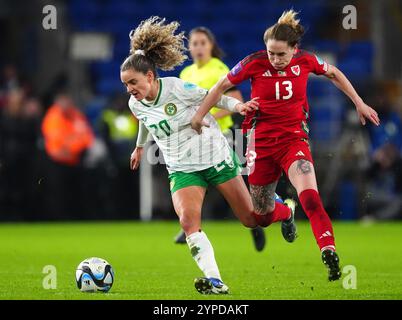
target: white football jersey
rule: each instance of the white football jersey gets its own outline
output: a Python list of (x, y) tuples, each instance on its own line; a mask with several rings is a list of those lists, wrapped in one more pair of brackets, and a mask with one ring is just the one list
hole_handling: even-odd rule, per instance
[(178, 171), (183, 172), (193, 172), (203, 170), (209, 168), (218, 164), (224, 160), (230, 161), (231, 157), (231, 150), (216, 121), (209, 112), (204, 119), (210, 127), (203, 127), (201, 135), (191, 128), (190, 122), (200, 104), (206, 95), (208, 91), (191, 83), (185, 82), (177, 77), (167, 77), (157, 79), (160, 83), (159, 92), (155, 101), (150, 103), (145, 100), (137, 101), (132, 95), (129, 101), (129, 107), (132, 112), (139, 121), (143, 122), (146, 127), (153, 137), (163, 154), (167, 169), (170, 173)]

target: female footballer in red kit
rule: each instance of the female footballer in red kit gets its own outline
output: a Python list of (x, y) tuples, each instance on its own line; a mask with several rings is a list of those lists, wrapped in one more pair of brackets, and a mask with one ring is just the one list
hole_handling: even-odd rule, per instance
[(296, 228), (293, 217), (275, 205), (274, 194), (280, 175), (284, 171), (297, 192), (299, 200), (310, 222), (314, 236), (321, 251), (322, 260), (328, 269), (328, 279), (331, 281), (339, 279), (341, 275), (338, 256), (336, 252), (334, 234), (331, 221), (324, 208), (318, 191), (313, 161), (309, 147), (307, 122), (309, 110), (306, 91), (308, 77), (309, 73), (323, 75), (328, 78), (353, 101), (361, 123), (365, 125), (366, 119), (378, 126), (380, 121), (376, 111), (364, 103), (344, 74), (334, 66), (328, 64), (319, 57), (309, 52), (299, 49), (299, 45), (305, 30), (296, 18), (297, 13), (291, 10), (283, 13), (276, 24), (268, 28), (264, 34), (265, 49), (249, 55), (241, 61), (211, 89), (192, 120), (192, 128), (200, 133), (202, 125), (208, 125), (202, 120), (208, 111), (226, 90), (246, 80), (251, 80), (251, 97), (259, 102), (259, 109), (248, 113), (243, 123), (243, 130), (249, 134), (248, 157), (250, 191), (256, 211), (255, 215), (260, 226), (266, 227), (275, 222), (282, 221), (282, 230), (290, 236), (287, 241), (292, 242), (296, 237)]

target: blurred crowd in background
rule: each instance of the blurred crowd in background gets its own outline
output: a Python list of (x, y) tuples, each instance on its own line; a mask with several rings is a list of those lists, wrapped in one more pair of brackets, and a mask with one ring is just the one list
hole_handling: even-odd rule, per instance
[[(52, 1), (58, 9), (61, 30), (47, 31), (34, 26), (42, 15), (43, 1), (34, 1), (25, 11), (17, 10), (11, 1), (0, 1), (0, 19), (2, 46), (0, 63), (0, 220), (139, 219), (140, 186), (139, 173), (129, 170), (129, 157), (135, 146), (138, 124), (128, 109), (128, 96), (119, 79), (119, 64), (128, 52), (128, 20), (132, 28), (151, 14), (165, 16), (170, 20), (181, 19), (180, 6), (166, 6), (161, 2), (130, 1), (147, 11), (122, 11), (123, 5), (130, 6), (129, 1)], [(388, 54), (395, 44), (385, 39), (380, 53), (367, 21), (362, 17), (360, 31), (337, 30), (322, 21), (341, 21), (343, 4), (339, 1), (316, 7), (315, 16), (306, 8), (308, 1), (293, 1), (293, 9), (301, 11), (302, 22), (309, 27), (304, 45), (310, 50), (321, 53), (348, 75), (363, 99), (378, 111), (382, 126), (360, 125), (350, 102), (327, 80), (313, 79), (308, 91), (311, 111), (310, 125), (318, 182), (326, 209), (334, 219), (397, 219), (402, 217), (402, 126), (401, 81), (402, 65), (399, 53), (383, 58), (381, 73), (373, 67), (381, 56)], [(230, 68), (239, 60), (251, 52), (263, 49), (262, 34), (265, 27), (273, 24), (288, 4), (279, 4), (275, 1), (266, 1), (277, 8), (272, 14), (252, 30), (255, 42), (243, 41), (238, 30), (225, 23), (226, 19), (215, 13), (210, 8), (201, 6), (183, 21), (182, 28), (186, 31), (200, 25), (211, 27), (227, 54), (224, 60)], [(119, 23), (113, 24), (105, 20), (96, 22), (116, 32), (113, 57), (105, 61), (73, 61), (64, 46), (61, 50), (54, 41), (74, 32), (100, 30), (100, 26), (88, 24), (93, 19), (100, 18), (100, 8), (106, 6), (117, 9)], [(153, 217), (163, 219), (176, 219), (171, 203), (166, 168), (157, 164), (153, 168), (153, 193), (158, 197), (153, 206)], [(214, 197), (207, 201), (205, 216), (209, 218), (230, 218), (232, 214), (223, 199)], [(390, 21), (401, 21), (402, 11), (397, 1), (385, 1), (381, 9), (385, 15), (391, 10), (395, 14), (388, 16)], [(278, 186), (278, 192), (283, 198), (295, 194), (284, 178)], [(362, 5), (360, 1), (348, 1), (372, 14), (376, 4)], [(399, 36), (402, 32), (402, 24), (396, 22), (390, 28)], [(232, 131), (240, 127), (242, 118), (235, 115)], [(31, 18), (18, 25), (13, 21), (28, 14)], [(240, 89), (247, 100), (249, 96), (248, 85), (244, 84)], [(227, 11), (227, 1), (217, 1), (220, 10)], [(178, 76), (182, 68), (162, 75)], [(341, 60), (351, 49), (353, 58)], [(246, 13), (237, 8), (241, 17), (248, 19)], [(52, 51), (62, 56), (53, 61)], [(254, 7), (262, 6), (263, 1), (255, 1)], [(254, 2), (250, 1), (243, 5), (251, 8)], [(185, 1), (170, 1), (182, 5)], [(365, 18), (373, 22), (373, 15)], [(390, 61), (394, 64), (387, 72)]]
[(45, 107), (40, 98), (33, 95), (29, 83), (24, 82), (15, 66), (7, 65), (3, 70), (0, 94), (0, 210), (2, 220), (48, 219), (123, 218), (138, 218), (138, 174), (129, 170), (128, 161), (135, 144), (138, 127), (136, 119), (132, 116), (127, 107), (127, 98), (125, 94), (111, 98), (108, 107), (103, 110), (96, 124), (91, 124), (81, 106), (77, 105), (69, 94), (63, 90), (56, 93), (53, 102)]

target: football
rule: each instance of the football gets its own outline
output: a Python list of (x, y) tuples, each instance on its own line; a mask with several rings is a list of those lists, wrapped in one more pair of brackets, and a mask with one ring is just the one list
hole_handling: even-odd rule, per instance
[(94, 257), (86, 259), (79, 264), (76, 270), (76, 283), (79, 290), (83, 292), (108, 292), (111, 288), (113, 284), (114, 280), (114, 272), (112, 267), (105, 259)]

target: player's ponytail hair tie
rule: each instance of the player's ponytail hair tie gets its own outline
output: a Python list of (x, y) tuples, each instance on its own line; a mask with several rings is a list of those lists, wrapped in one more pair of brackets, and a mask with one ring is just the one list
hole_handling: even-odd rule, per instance
[(134, 51), (134, 55), (140, 55), (145, 56), (145, 51), (140, 49), (138, 49)]

